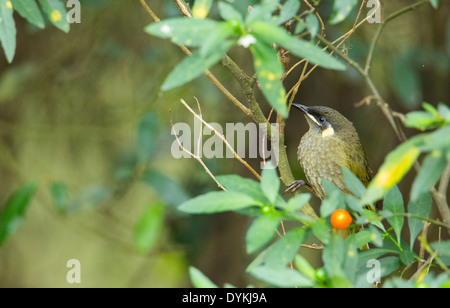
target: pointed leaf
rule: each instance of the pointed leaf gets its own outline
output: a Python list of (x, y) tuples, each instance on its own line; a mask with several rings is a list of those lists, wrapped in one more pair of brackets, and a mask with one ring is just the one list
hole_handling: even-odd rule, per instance
[[(405, 212), (403, 198), (401, 193), (397, 186), (395, 185), (386, 193), (383, 204), (383, 210), (387, 210), (394, 214), (402, 214)], [(401, 230), (402, 230), (404, 223), (404, 217), (400, 216), (395, 216), (387, 219), (389, 223), (393, 228), (397, 236), (397, 242), (400, 243)]]
[(300, 8), (301, 1), (297, 0), (287, 0), (283, 5), (279, 15), (275, 22), (278, 24), (282, 24), (288, 21), (294, 17), (297, 13)]
[(356, 175), (351, 172), (348, 168), (344, 166), (342, 169), (342, 171), (344, 178), (345, 183), (347, 188), (356, 196), (360, 198), (363, 196), (366, 191), (366, 187), (364, 185)]
[(134, 242), (139, 252), (143, 253), (147, 253), (152, 249), (160, 238), (163, 226), (164, 220), (164, 212), (165, 207), (161, 204), (153, 204), (148, 207), (139, 220), (135, 227), (134, 236)]
[(440, 177), (447, 163), (446, 157), (442, 151), (434, 151), (427, 155), (423, 162), (422, 166), (413, 183), (411, 190), (411, 200), (413, 201), (417, 200), (420, 195), (428, 191), (433, 187)]
[(210, 192), (206, 194), (196, 197), (185, 202), (178, 207), (179, 210), (188, 213), (211, 213), (229, 211), (241, 209), (256, 205), (262, 205), (253, 198), (245, 194), (236, 192), (220, 191), (218, 192)]
[(52, 24), (56, 27), (64, 32), (68, 33), (70, 29), (70, 25), (66, 19), (67, 13), (65, 4), (60, 0), (39, 0), (39, 2), (43, 11)]
[(246, 17), (246, 23), (248, 24), (254, 21), (271, 21), (273, 20), (272, 13), (277, 9), (279, 2), (279, 0), (262, 0), (260, 4), (258, 4), (254, 5)]
[(12, 234), (18, 229), (21, 224), (23, 220), (31, 200), (37, 188), (37, 185), (33, 183), (24, 186), (19, 189), (12, 194), (9, 198), (4, 206), (0, 215), (0, 246), (2, 245), (8, 236)]
[(355, 6), (358, 2), (358, 0), (334, 0), (333, 10), (329, 21), (330, 24), (336, 24), (344, 20), (351, 12)]
[(288, 117), (288, 111), (285, 99), (286, 92), (280, 80), (284, 72), (283, 67), (279, 59), (277, 51), (270, 46), (263, 43), (258, 42), (250, 46), (250, 49), (253, 55), (255, 69), (262, 92), (270, 104), (275, 110), (277, 113), (286, 118)]
[(205, 18), (208, 14), (210, 10), (213, 3), (213, 0), (195, 0), (194, 5), (192, 9), (192, 13), (194, 18)]
[(189, 275), (192, 283), (195, 288), (217, 288), (217, 285), (215, 284), (199, 270), (196, 268), (191, 266), (190, 268), (189, 266)]
[(218, 5), (220, 15), (223, 19), (228, 21), (231, 20), (239, 20), (242, 24), (243, 22), (243, 17), (241, 13), (237, 10), (230, 4), (222, 1), (220, 1)]
[(299, 249), (305, 238), (305, 229), (301, 228), (297, 228), (289, 231), (285, 234), (272, 245), (267, 249), (265, 250), (265, 254), (263, 259), (264, 263), (272, 267), (283, 267), (293, 260), (296, 254)]
[(374, 178), (370, 183), (365, 193), (361, 199), (361, 204), (370, 204), (379, 199), (394, 185), (397, 184), (410, 169), (420, 154), (420, 148), (428, 135), (429, 134), (421, 134), (409, 139), (388, 154), (378, 172)]
[(267, 197), (273, 206), (278, 195), (280, 186), (280, 182), (276, 169), (272, 167), (271, 169), (270, 167), (262, 170), (261, 186), (262, 190)]
[[(411, 214), (417, 215), (422, 217), (427, 218), (429, 214), (431, 209), (432, 199), (430, 194), (427, 192), (422, 194), (414, 201), (411, 200), (408, 205), (408, 213)], [(424, 221), (416, 218), (408, 217), (408, 224), (410, 232), (410, 249), (413, 249), (414, 242), (417, 236), (422, 229), (424, 224)]]
[(11, 2), (15, 10), (24, 18), (29, 22), (42, 29), (45, 28), (45, 23), (42, 15), (38, 6), (35, 1), (23, 0), (11, 0)]
[(304, 276), (299, 272), (290, 268), (274, 268), (266, 266), (259, 266), (251, 269), (250, 273), (257, 278), (279, 287), (310, 287), (314, 285), (314, 282)]
[(208, 39), (211, 31), (219, 26), (219, 22), (209, 19), (197, 19), (181, 17), (164, 20), (158, 23), (153, 23), (145, 27), (144, 31), (152, 35), (162, 38), (170, 38), (173, 43), (196, 47), (202, 45), (204, 41)]
[(255, 22), (248, 26), (259, 38), (268, 44), (276, 43), (278, 45), (282, 46), (294, 54), (300, 57), (305, 58), (310, 61), (310, 62), (326, 68), (340, 70), (345, 70), (346, 66), (338, 60), (336, 59), (320, 48), (308, 42), (299, 39), (289, 34), (285, 29), (266, 22)]
[(242, 193), (252, 197), (256, 200), (263, 204), (269, 204), (269, 201), (263, 192), (261, 188), (261, 184), (258, 182), (248, 178), (244, 178), (238, 175), (220, 175), (215, 178), (229, 191), (233, 191)]
[(254, 252), (263, 246), (271, 240), (276, 233), (276, 229), (280, 222), (280, 216), (273, 213), (269, 213), (260, 216), (254, 220), (246, 234), (246, 249), (249, 254)]
[(12, 62), (15, 54), (16, 46), (16, 28), (13, 16), (13, 7), (10, 1), (6, 0), (0, 0), (0, 41), (6, 56), (7, 61), (10, 63)]

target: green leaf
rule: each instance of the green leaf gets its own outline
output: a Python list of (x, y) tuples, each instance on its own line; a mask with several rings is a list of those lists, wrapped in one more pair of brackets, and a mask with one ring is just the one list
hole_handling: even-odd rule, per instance
[(289, 231), (267, 249), (265, 250), (265, 254), (263, 259), (264, 263), (271, 267), (282, 267), (288, 264), (294, 259), (294, 257), (305, 239), (305, 233), (306, 233), (304, 228), (297, 228)]
[(219, 22), (209, 19), (197, 19), (181, 17), (164, 20), (158, 23), (153, 23), (145, 27), (144, 31), (152, 35), (162, 38), (170, 38), (173, 43), (196, 47), (202, 45), (204, 41), (208, 39), (211, 31), (219, 26)]
[(347, 241), (354, 243), (355, 246), (359, 248), (362, 247), (372, 241), (378, 240), (377, 239), (377, 235), (368, 230), (363, 229), (356, 233), (350, 235), (346, 240)]
[(157, 145), (158, 139), (159, 128), (160, 124), (158, 114), (154, 112), (149, 112), (142, 117), (138, 127), (137, 140), (137, 157), (139, 162), (145, 164), (149, 162), (152, 159), (156, 152), (158, 144)]
[(447, 125), (431, 133), (427, 134), (421, 134), (426, 136), (424, 142), (424, 143), (420, 148), (421, 151), (428, 151), (441, 150), (446, 151), (450, 149), (450, 125)]
[(263, 246), (271, 240), (276, 233), (276, 229), (280, 222), (280, 216), (274, 213), (269, 213), (260, 216), (254, 220), (246, 234), (246, 249), (249, 254), (254, 252)]
[(53, 198), (54, 205), (58, 210), (62, 212), (66, 212), (67, 210), (68, 203), (69, 199), (69, 192), (66, 184), (62, 182), (53, 182), (50, 188), (51, 194)]
[(399, 258), (400, 256), (400, 260), (404, 265), (409, 266), (411, 265), (413, 261), (417, 258), (417, 255), (411, 250), (404, 250), (400, 253)]
[[(386, 194), (383, 203), (383, 210), (387, 210), (394, 214), (402, 214), (405, 212), (403, 198), (401, 192), (395, 184)], [(395, 216), (387, 219), (389, 223), (393, 228), (397, 236), (397, 242), (400, 243), (401, 230), (402, 230), (404, 222), (404, 217), (400, 216)]]
[(195, 288), (217, 288), (219, 287), (215, 284), (199, 270), (197, 268), (190, 266), (189, 269), (189, 275), (192, 283)]
[(200, 76), (201, 75), (212, 66), (217, 63), (233, 44), (235, 43), (227, 41), (222, 44), (210, 54), (206, 55), (205, 57), (201, 56), (200, 52), (198, 51), (193, 52), (192, 55), (185, 58), (173, 69), (164, 82), (161, 88), (164, 91), (166, 91), (182, 85)]
[(348, 168), (344, 166), (342, 169), (342, 171), (347, 189), (348, 189), (356, 196), (360, 198), (364, 195), (366, 191), (366, 187), (364, 185), (356, 175), (351, 172)]
[(326, 223), (325, 222), (323, 218), (321, 218), (315, 222), (312, 226), (312, 230), (313, 234), (323, 242), (326, 244), (329, 242), (330, 236), (330, 232), (331, 226)]
[(399, 146), (388, 154), (378, 172), (367, 188), (366, 193), (362, 196), (361, 204), (370, 204), (383, 197), (386, 192), (394, 185), (397, 184), (410, 169), (420, 154), (421, 147), (428, 134), (421, 134), (411, 138)]
[(433, 250), (437, 250), (438, 254), (442, 256), (450, 256), (450, 240), (446, 240), (448, 241), (436, 242), (430, 243), (430, 245)]
[(315, 14), (310, 14), (305, 18), (306, 24), (306, 26), (311, 36), (311, 39), (314, 39), (319, 29), (319, 21)]
[(331, 215), (334, 211), (341, 207), (342, 207), (343, 201), (343, 194), (337, 191), (335, 191), (328, 195), (326, 199), (322, 201), (322, 203), (320, 207), (320, 213), (321, 217), (327, 217)]
[(10, 0), (13, 5), (14, 10), (15, 10), (24, 18), (29, 22), (42, 29), (45, 28), (45, 23), (42, 15), (38, 6), (35, 1), (25, 0)]
[(286, 92), (280, 79), (285, 71), (279, 59), (277, 51), (271, 46), (258, 42), (250, 46), (250, 49), (253, 55), (255, 69), (262, 92), (270, 104), (275, 110), (278, 113), (286, 119), (288, 116), (288, 111), (285, 99)]
[(275, 22), (278, 24), (282, 24), (288, 21), (294, 17), (297, 13), (300, 8), (300, 3), (302, 3), (298, 0), (287, 0), (283, 5), (279, 15)]
[(246, 24), (248, 24), (254, 21), (273, 21), (272, 14), (277, 8), (279, 3), (279, 0), (262, 0), (260, 4), (254, 5), (247, 15), (245, 20)]
[(435, 126), (437, 120), (435, 116), (427, 112), (421, 111), (414, 111), (406, 114), (406, 119), (405, 126), (422, 130), (429, 129)]
[(439, 151), (434, 151), (427, 155), (423, 162), (422, 166), (413, 183), (411, 190), (411, 200), (414, 201), (421, 195), (425, 192), (429, 191), (433, 187), (440, 177), (447, 163), (446, 157), (443, 152)]
[(237, 20), (241, 23), (243, 23), (243, 18), (242, 14), (231, 5), (228, 3), (221, 1), (218, 3), (219, 13), (222, 18), (223, 19), (228, 21), (233, 20)]
[(208, 14), (210, 10), (213, 3), (213, 0), (195, 0), (194, 5), (192, 9), (192, 14), (194, 18), (205, 18)]
[(430, 0), (430, 2), (434, 9), (438, 9), (439, 0)]
[(275, 202), (278, 195), (280, 186), (280, 181), (276, 170), (273, 166), (272, 168), (268, 167), (270, 168), (264, 168), (262, 171), (261, 184), (261, 188), (264, 193), (267, 197), (273, 206)]
[(209, 213), (222, 212), (236, 210), (245, 208), (257, 205), (262, 205), (252, 197), (242, 193), (234, 192), (222, 191), (217, 192), (210, 192), (206, 194), (196, 197), (185, 202), (178, 207), (179, 210), (188, 213), (198, 213), (196, 214), (205, 213)]
[(154, 246), (160, 238), (162, 231), (164, 220), (164, 205), (160, 204), (151, 204), (145, 211), (139, 220), (135, 227), (134, 234), (134, 242), (139, 252), (146, 253), (150, 251)]
[(345, 278), (349, 280), (349, 282), (353, 283), (355, 279), (357, 270), (358, 262), (359, 257), (358, 250), (361, 246), (357, 245), (360, 244), (353, 241), (352, 241), (343, 242), (347, 245), (344, 245), (346, 249), (345, 250), (345, 260), (343, 266), (344, 271), (345, 275)]
[(23, 220), (31, 200), (38, 186), (34, 183), (32, 183), (23, 186), (13, 193), (9, 198), (3, 208), (0, 217), (0, 246), (4, 243), (8, 236), (14, 233), (20, 226)]
[(200, 48), (200, 54), (204, 57), (214, 52), (215, 49), (220, 48), (224, 41), (234, 33), (234, 25), (230, 22), (221, 22), (218, 26), (211, 29), (209, 36), (203, 43)]
[(266, 266), (259, 266), (251, 269), (250, 273), (257, 278), (279, 287), (310, 287), (314, 285), (314, 282), (310, 279), (307, 278), (297, 271), (289, 268), (273, 268)]
[(311, 194), (298, 194), (296, 195), (290, 199), (289, 199), (287, 204), (286, 211), (290, 212), (294, 212), (300, 210), (311, 198)]
[[(432, 199), (430, 194), (427, 192), (422, 194), (414, 201), (410, 201), (408, 205), (408, 213), (420, 216), (426, 218), (429, 214), (431, 209)], [(424, 221), (416, 218), (408, 217), (408, 224), (410, 232), (410, 248), (413, 249), (414, 242), (417, 236), (422, 229), (424, 224)]]
[(13, 17), (13, 8), (10, 1), (6, 0), (0, 0), (0, 40), (8, 63), (12, 62), (15, 54), (16, 46), (16, 28), (15, 23)]
[(438, 110), (439, 114), (446, 123), (450, 123), (450, 107), (445, 104), (441, 102), (438, 105)]
[(355, 6), (358, 2), (357, 0), (334, 0), (333, 10), (329, 21), (330, 24), (336, 24), (344, 20), (351, 12)]
[(43, 11), (53, 25), (64, 32), (68, 33), (70, 29), (70, 25), (68, 22), (66, 17), (67, 13), (65, 4), (60, 0), (39, 0), (39, 2)]
[(160, 172), (155, 170), (146, 170), (141, 178), (144, 182), (153, 187), (158, 193), (160, 198), (168, 205), (177, 206), (186, 201), (190, 198), (187, 192), (181, 187), (179, 183)]
[(252, 197), (257, 200), (262, 204), (269, 204), (269, 201), (261, 189), (261, 184), (258, 182), (248, 178), (244, 178), (240, 176), (236, 175), (220, 175), (215, 177), (228, 191), (232, 191), (242, 193)]
[(304, 257), (298, 254), (295, 257), (294, 263), (297, 269), (304, 275), (308, 278), (314, 280), (315, 280), (316, 277), (315, 276), (316, 271)]
[(220, 175), (216, 176), (217, 181), (223, 185), (228, 191), (232, 191), (239, 192), (252, 197), (260, 203), (263, 204), (269, 204), (270, 202), (265, 195), (261, 189), (261, 183), (250, 179), (244, 178), (238, 175), (231, 174), (229, 175)]
[(345, 200), (348, 207), (349, 208), (353, 211), (358, 213), (362, 213), (364, 212), (364, 208), (363, 207), (360, 203), (359, 199), (358, 199), (352, 195), (345, 195)]
[(341, 62), (333, 57), (329, 54), (313, 44), (297, 38), (289, 34), (285, 29), (266, 22), (255, 22), (248, 26), (260, 39), (268, 44), (276, 43), (278, 45), (282, 46), (288, 50), (293, 54), (300, 57), (305, 58), (309, 61), (322, 67), (330, 69), (345, 70), (346, 66)]
[(341, 277), (345, 277), (343, 266), (345, 260), (346, 252), (344, 240), (338, 235), (333, 235), (328, 245), (324, 246), (322, 257), (323, 263), (324, 261), (324, 266), (326, 270), (330, 277), (338, 276)]

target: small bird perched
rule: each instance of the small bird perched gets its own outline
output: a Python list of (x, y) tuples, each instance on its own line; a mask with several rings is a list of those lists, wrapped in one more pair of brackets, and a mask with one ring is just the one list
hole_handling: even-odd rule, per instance
[(342, 169), (344, 166), (351, 170), (366, 186), (371, 179), (371, 171), (369, 167), (365, 152), (360, 142), (359, 137), (352, 123), (337, 111), (329, 107), (317, 106), (308, 107), (303, 105), (293, 104), (293, 106), (301, 110), (304, 114), (309, 126), (309, 130), (302, 138), (298, 150), (298, 159), (309, 183), (309, 185), (302, 181), (295, 181), (288, 186), (285, 192), (292, 192), (305, 185), (313, 190), (319, 198), (324, 199), (326, 196), (322, 183), (322, 178), (327, 179), (339, 188), (346, 193), (350, 193), (345, 185)]

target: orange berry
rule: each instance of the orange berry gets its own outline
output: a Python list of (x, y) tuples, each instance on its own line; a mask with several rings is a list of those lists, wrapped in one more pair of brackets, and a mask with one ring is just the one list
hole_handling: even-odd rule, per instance
[(344, 229), (348, 227), (351, 223), (352, 222), (352, 218), (349, 212), (343, 209), (339, 209), (335, 211), (334, 211), (331, 216), (331, 224), (337, 229)]

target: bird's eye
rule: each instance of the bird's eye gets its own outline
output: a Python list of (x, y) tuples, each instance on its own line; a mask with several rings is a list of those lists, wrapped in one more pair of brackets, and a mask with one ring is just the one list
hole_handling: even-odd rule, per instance
[(321, 116), (318, 118), (318, 120), (320, 123), (324, 123), (325, 121), (325, 117)]

